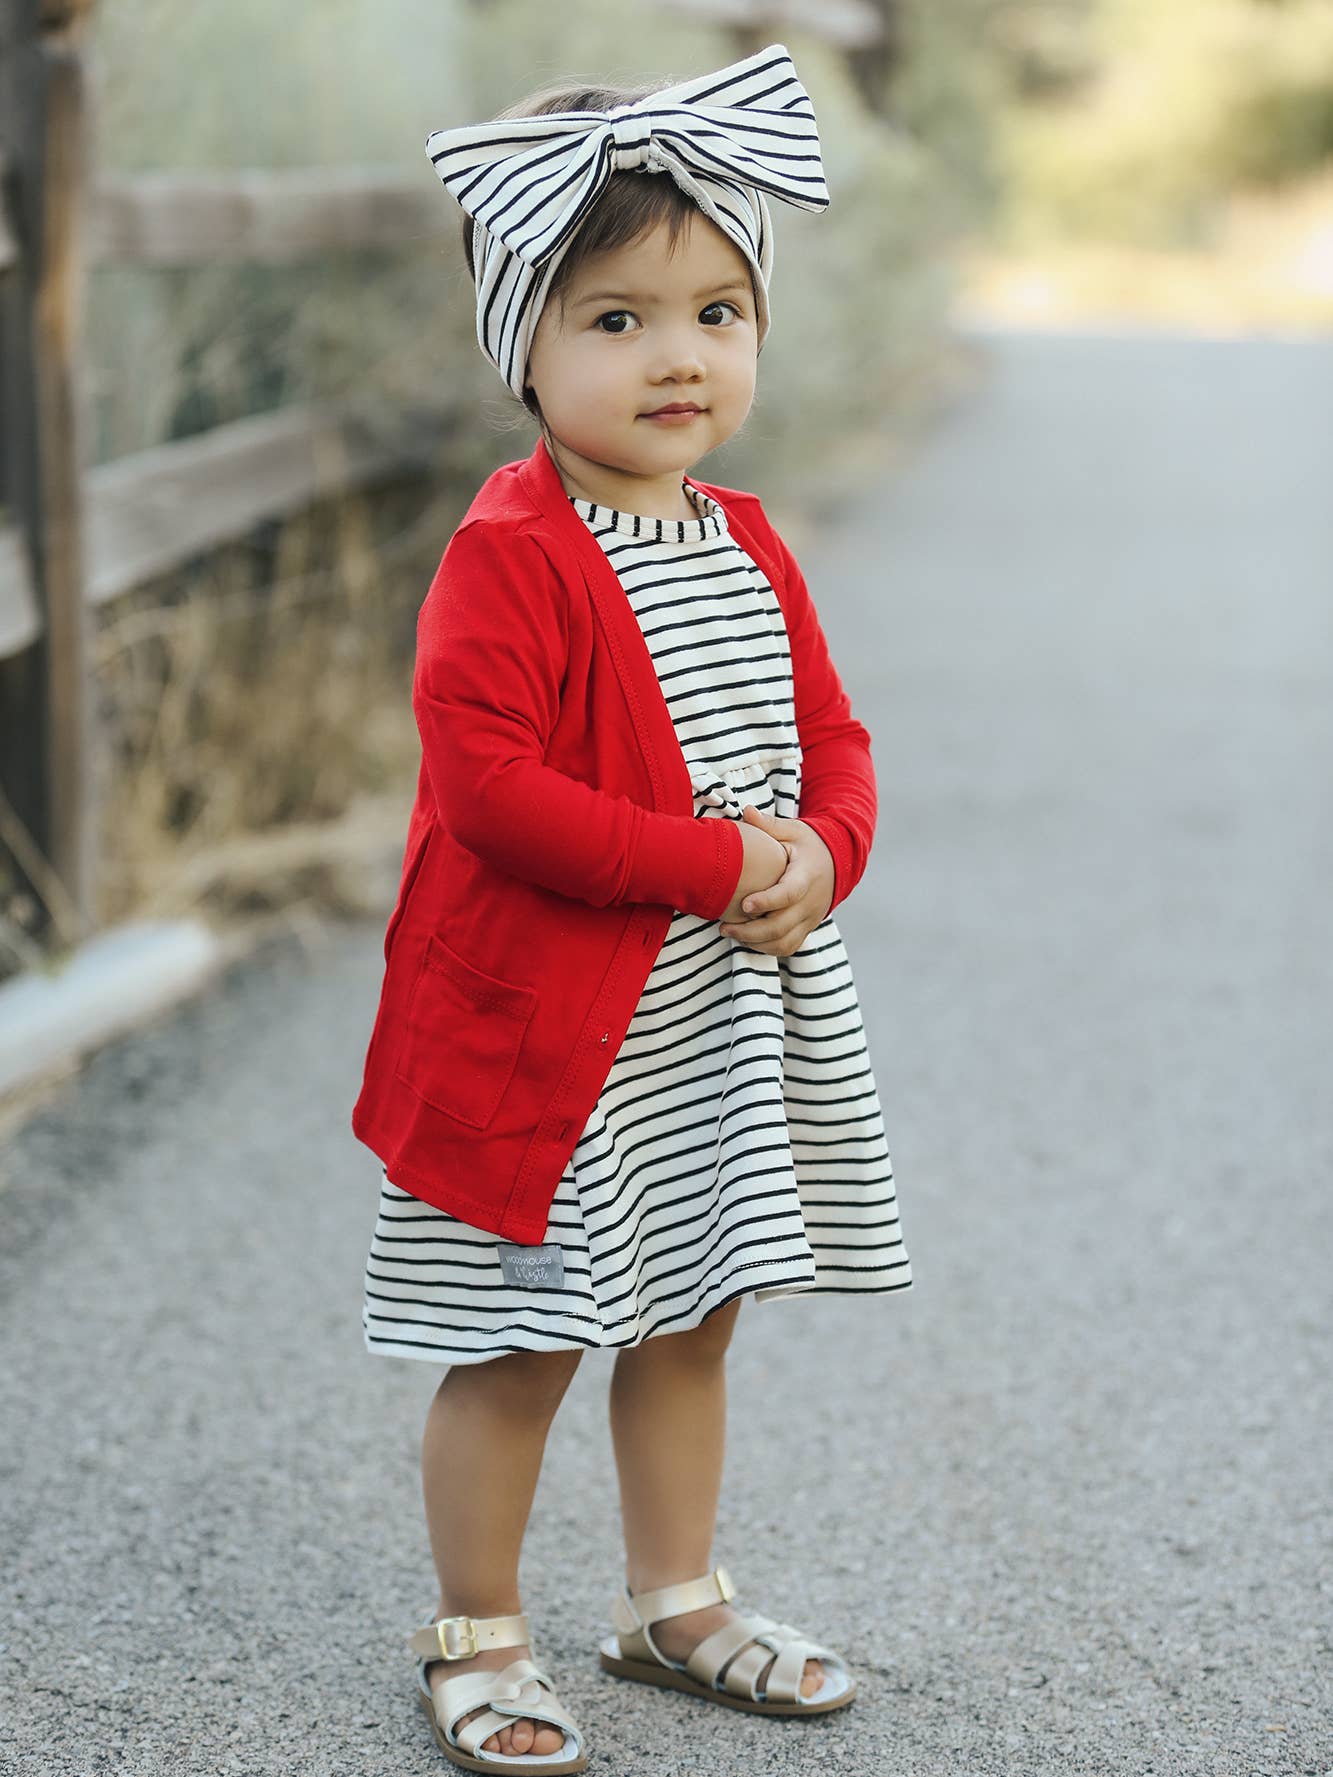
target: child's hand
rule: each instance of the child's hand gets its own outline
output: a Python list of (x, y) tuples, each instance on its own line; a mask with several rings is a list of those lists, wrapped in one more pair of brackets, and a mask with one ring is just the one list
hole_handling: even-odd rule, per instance
[[(799, 949), (807, 936), (827, 915), (832, 901), (835, 879), (832, 854), (815, 830), (799, 820), (776, 817), (747, 804), (742, 818), (758, 825), (788, 846), (789, 862), (782, 876), (772, 887), (745, 895), (740, 920), (721, 922), (720, 931), (748, 947), (769, 954), (790, 955)], [(744, 917), (752, 910), (755, 917)]]
[(790, 860), (790, 848), (758, 824), (739, 821), (738, 825), (743, 849), (742, 868), (729, 901), (718, 917), (720, 922), (743, 919), (742, 903), (750, 895), (773, 888), (782, 878)]

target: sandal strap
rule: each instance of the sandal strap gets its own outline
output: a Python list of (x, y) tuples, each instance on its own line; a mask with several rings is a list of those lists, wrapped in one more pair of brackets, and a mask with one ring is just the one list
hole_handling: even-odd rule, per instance
[(693, 1579), (631, 1594), (627, 1586), (612, 1599), (612, 1618), (617, 1630), (627, 1635), (646, 1628), (649, 1624), (720, 1602), (729, 1602), (735, 1595), (735, 1589), (725, 1568), (719, 1565), (709, 1573)]
[[(831, 1668), (846, 1671), (846, 1662), (835, 1650), (809, 1638), (793, 1626), (750, 1611), (704, 1636), (690, 1651), (683, 1669), (699, 1682), (747, 1700), (798, 1703), (804, 1700), (800, 1688), (806, 1660), (819, 1659)], [(612, 1599), (612, 1614), (623, 1658), (680, 1667), (680, 1663), (665, 1658), (652, 1639), (650, 1624), (717, 1602), (731, 1602), (736, 1591), (725, 1568), (718, 1566), (708, 1575), (631, 1595), (627, 1587)]]
[[(685, 1664), (690, 1675), (713, 1688), (722, 1688), (734, 1695), (757, 1700), (758, 1675), (777, 1651), (778, 1642), (757, 1644), (758, 1638), (770, 1638), (777, 1625), (774, 1620), (758, 1613), (751, 1613), (723, 1625), (703, 1638), (690, 1652)], [(725, 1665), (725, 1678), (718, 1678)]]
[[(501, 1670), (475, 1669), (444, 1681), (434, 1692), (435, 1717), (449, 1740), (470, 1756), (481, 1756), (477, 1750), (483, 1741), (521, 1716), (556, 1728), (577, 1744), (580, 1735), (573, 1717), (559, 1699), (549, 1676), (528, 1658), (519, 1658)], [(460, 1717), (483, 1705), (486, 1712), (466, 1724), (456, 1735), (453, 1730)]]
[[(786, 1702), (797, 1702), (801, 1700), (800, 1685), (803, 1675), (805, 1662), (810, 1659), (820, 1659), (826, 1662), (831, 1670), (843, 1663), (832, 1651), (794, 1631), (781, 1644), (777, 1657), (764, 1685), (765, 1694), (768, 1699)], [(787, 1629), (788, 1625), (780, 1625), (779, 1629)]]
[(417, 1658), (428, 1662), (438, 1660), (452, 1661), (471, 1657), (484, 1648), (531, 1645), (526, 1611), (493, 1617), (451, 1616), (431, 1620), (407, 1637), (408, 1645)]
[[(802, 1703), (808, 1700), (800, 1690), (806, 1660), (821, 1660), (830, 1671), (847, 1671), (846, 1660), (832, 1648), (804, 1635), (791, 1624), (768, 1622), (757, 1633), (756, 1642), (737, 1657), (728, 1668), (722, 1686), (734, 1694), (765, 1702)], [(771, 1659), (772, 1664), (765, 1676), (764, 1669)]]
[[(835, 1650), (806, 1636), (793, 1626), (754, 1612), (722, 1626), (695, 1645), (684, 1664), (689, 1674), (703, 1683), (749, 1700), (796, 1703), (802, 1701), (800, 1686), (806, 1660), (819, 1658), (832, 1669), (846, 1670), (846, 1662)], [(725, 1666), (725, 1677), (718, 1677)]]

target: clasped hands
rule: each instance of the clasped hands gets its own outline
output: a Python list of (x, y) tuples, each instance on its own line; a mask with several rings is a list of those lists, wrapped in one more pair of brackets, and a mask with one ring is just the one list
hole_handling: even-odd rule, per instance
[[(743, 811), (745, 855), (736, 894), (721, 918), (720, 931), (745, 946), (764, 953), (785, 956), (798, 950), (808, 935), (828, 914), (834, 892), (835, 876), (832, 854), (815, 830), (799, 819), (780, 818), (747, 805)], [(765, 835), (774, 842), (771, 846), (761, 837)], [(785, 867), (780, 852), (786, 852)]]

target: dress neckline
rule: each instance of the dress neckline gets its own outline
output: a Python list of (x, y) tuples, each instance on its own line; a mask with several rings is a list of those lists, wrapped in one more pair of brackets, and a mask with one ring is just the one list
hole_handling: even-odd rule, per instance
[(688, 520), (658, 518), (627, 512), (573, 495), (566, 496), (583, 521), (601, 530), (607, 529), (642, 540), (675, 542), (698, 541), (721, 535), (727, 531), (727, 517), (721, 505), (686, 479), (682, 479), (682, 490), (701, 516)]

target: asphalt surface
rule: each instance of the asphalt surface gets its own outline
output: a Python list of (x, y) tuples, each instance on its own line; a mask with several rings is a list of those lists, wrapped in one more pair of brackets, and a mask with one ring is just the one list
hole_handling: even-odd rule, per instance
[[(877, 497), (839, 515), (803, 562), (854, 703), (872, 730), (883, 806), (870, 872), (839, 915), (861, 990), (916, 1283), (905, 1296), (746, 1303), (729, 1356), (730, 1444), (715, 1551), (750, 1604), (840, 1648), (861, 1682), (853, 1708), (804, 1722), (770, 1721), (607, 1678), (595, 1664), (622, 1553), (605, 1399), (611, 1356), (586, 1355), (554, 1426), (523, 1560), (534, 1638), (605, 1773), (1324, 1773), (1333, 1771), (1329, 1210), (1333, 1162), (1333, 343), (980, 335), (989, 375)], [(382, 922), (260, 952), (204, 998), (97, 1056), (0, 1150), (4, 1361), (0, 1376), (0, 1767), (15, 1773), (428, 1773), (447, 1769), (412, 1701), (412, 1661), (400, 1643), (435, 1597), (417, 1466), (422, 1419), (438, 1370), (363, 1351), (359, 1301), (379, 1168), (347, 1127), (379, 986)]]

